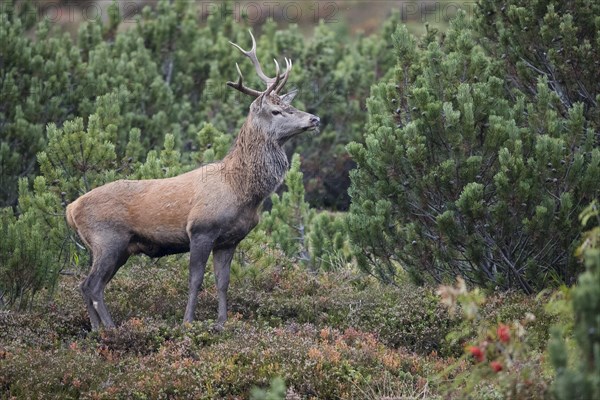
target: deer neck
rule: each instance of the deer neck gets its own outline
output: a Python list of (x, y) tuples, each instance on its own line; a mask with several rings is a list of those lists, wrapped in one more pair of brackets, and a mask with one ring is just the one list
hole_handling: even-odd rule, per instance
[(223, 160), (225, 180), (234, 190), (239, 198), (244, 202), (258, 205), (276, 189), (282, 182), (289, 165), (286, 154), (280, 145), (275, 141), (268, 139), (267, 135), (262, 132), (256, 131), (247, 120), (242, 127), (230, 152)]

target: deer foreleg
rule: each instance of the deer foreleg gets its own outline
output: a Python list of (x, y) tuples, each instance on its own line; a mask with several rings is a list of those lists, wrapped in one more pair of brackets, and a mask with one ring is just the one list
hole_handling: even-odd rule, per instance
[(206, 263), (211, 252), (214, 241), (212, 238), (206, 235), (195, 235), (191, 237), (190, 246), (189, 282), (189, 296), (184, 318), (184, 322), (192, 322), (194, 318), (194, 314), (198, 301), (198, 294), (202, 286), (205, 270)]
[(230, 247), (215, 249), (213, 252), (213, 257), (216, 283), (218, 295), (218, 311), (217, 328), (222, 328), (227, 318), (227, 294), (230, 278), (230, 267), (236, 247), (236, 245)]

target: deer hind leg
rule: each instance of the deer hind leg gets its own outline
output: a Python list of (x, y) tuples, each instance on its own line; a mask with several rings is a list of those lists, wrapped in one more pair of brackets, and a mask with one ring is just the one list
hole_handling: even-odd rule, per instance
[(213, 257), (218, 298), (218, 315), (216, 327), (218, 329), (222, 329), (227, 317), (227, 294), (230, 278), (230, 267), (236, 247), (236, 245), (224, 248), (214, 249), (213, 253)]
[[(92, 330), (94, 331), (98, 330), (101, 322), (99, 315), (93, 305), (92, 299), (87, 295), (84, 289), (84, 283), (88, 281), (89, 277), (84, 280), (80, 286), (80, 289), (85, 302), (88, 313), (90, 319)], [(92, 262), (92, 269), (93, 267), (93, 260)]]
[(81, 289), (88, 311), (93, 331), (97, 330), (101, 322), (107, 328), (112, 328), (115, 326), (104, 301), (104, 288), (116, 273), (121, 266), (126, 262), (129, 256), (127, 249), (127, 240), (117, 242), (113, 241), (105, 245), (100, 246), (95, 246), (96, 251), (93, 252), (93, 262), (91, 272), (81, 285)]

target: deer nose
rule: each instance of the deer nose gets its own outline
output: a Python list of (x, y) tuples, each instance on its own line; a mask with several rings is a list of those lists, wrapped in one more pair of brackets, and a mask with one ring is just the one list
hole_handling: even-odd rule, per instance
[(319, 126), (320, 122), (320, 118), (316, 116), (312, 116), (310, 119), (310, 121), (313, 125), (318, 126)]

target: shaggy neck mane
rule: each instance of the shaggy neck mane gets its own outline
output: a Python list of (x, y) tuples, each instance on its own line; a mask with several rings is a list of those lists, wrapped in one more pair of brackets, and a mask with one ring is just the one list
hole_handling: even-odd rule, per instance
[(276, 189), (281, 183), (289, 165), (286, 154), (278, 143), (269, 139), (265, 133), (258, 131), (252, 124), (249, 116), (241, 129), (228, 155), (223, 159), (224, 169), (224, 179), (233, 188), (240, 199), (245, 202), (260, 203)]

